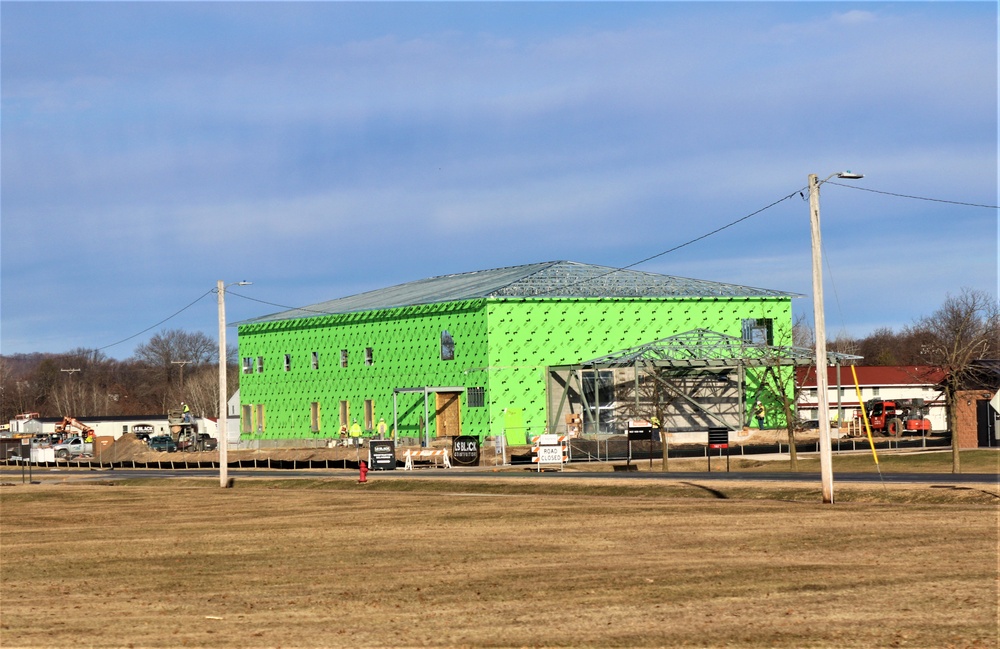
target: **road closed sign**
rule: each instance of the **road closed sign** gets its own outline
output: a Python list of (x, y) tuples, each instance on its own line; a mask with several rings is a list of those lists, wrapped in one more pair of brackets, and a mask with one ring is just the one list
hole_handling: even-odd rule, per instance
[(538, 471), (540, 471), (543, 465), (557, 465), (561, 467), (568, 461), (567, 450), (567, 437), (553, 434), (546, 434), (533, 438), (532, 443), (533, 456), (532, 460), (535, 464)]
[(563, 456), (563, 448), (560, 446), (540, 446), (537, 451), (538, 463), (543, 464), (561, 464)]

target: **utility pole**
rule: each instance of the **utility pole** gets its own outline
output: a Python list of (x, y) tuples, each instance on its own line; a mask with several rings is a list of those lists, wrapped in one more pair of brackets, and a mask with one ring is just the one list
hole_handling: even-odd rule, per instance
[(180, 388), (183, 398), (184, 384), (184, 366), (194, 361), (189, 360), (185, 360), (183, 361), (171, 361), (172, 364), (176, 364), (180, 365)]
[(808, 175), (812, 253), (812, 271), (817, 387), (821, 477), (823, 496), (823, 502), (829, 504), (834, 503), (828, 384), (828, 366), (823, 291), (819, 190), (820, 185), (834, 176), (843, 179), (860, 179), (864, 176), (847, 171), (834, 174), (819, 182), (816, 174)]
[[(225, 294), (226, 286), (223, 280), (218, 280), (217, 285), (219, 337), (219, 384), (218, 441), (220, 472), (220, 487), (229, 488), (228, 469), (228, 445), (227, 426), (228, 410), (227, 365), (225, 301)], [(247, 286), (252, 282), (240, 281), (232, 285)]]
[[(75, 405), (73, 402), (77, 401), (73, 397), (71, 386), (63, 385), (63, 392), (66, 397), (66, 406), (60, 409), (65, 410), (64, 417), (68, 412), (72, 416), (77, 416), (78, 413), (70, 412), (75, 410)], [(61, 372), (66, 372), (71, 378), (75, 372), (76, 373), (81, 372), (81, 368), (73, 368), (69, 369), (60, 369)]]
[(226, 324), (225, 313), (225, 287), (223, 279), (217, 281), (219, 338), (219, 391), (218, 440), (220, 475), (220, 487), (225, 488), (229, 487), (228, 478), (228, 441), (226, 423), (228, 415), (227, 402), (227, 361), (225, 328)]
[(821, 253), (822, 246), (821, 238), (818, 176), (811, 173), (808, 177), (809, 187), (811, 236), (812, 250), (812, 273), (815, 337), (817, 389), (821, 479), (824, 503), (832, 504), (834, 500), (832, 472), (832, 453), (830, 437), (830, 429), (826, 342)]

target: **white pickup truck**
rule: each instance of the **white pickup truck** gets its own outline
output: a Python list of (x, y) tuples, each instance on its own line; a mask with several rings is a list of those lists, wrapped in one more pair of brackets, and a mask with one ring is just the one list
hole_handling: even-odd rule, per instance
[(82, 437), (73, 437), (60, 444), (53, 445), (52, 449), (56, 458), (65, 459), (69, 459), (84, 455), (93, 455), (93, 444), (85, 441)]

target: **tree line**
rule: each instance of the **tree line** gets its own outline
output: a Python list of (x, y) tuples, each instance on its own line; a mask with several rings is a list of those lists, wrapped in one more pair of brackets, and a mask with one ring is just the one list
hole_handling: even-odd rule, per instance
[[(0, 356), (0, 422), (8, 422), (20, 413), (37, 413), (43, 417), (70, 416), (80, 418), (103, 416), (163, 414), (185, 402), (196, 416), (219, 417), (218, 376), (218, 343), (202, 333), (190, 333), (177, 329), (161, 331), (137, 347), (132, 357), (122, 360), (110, 358), (99, 350), (80, 348), (63, 353), (31, 353)], [(239, 378), (235, 362), (237, 349), (230, 346), (227, 350), (228, 386), (227, 397), (237, 390)]]
[[(136, 348), (133, 357), (123, 361), (111, 359), (98, 350), (78, 349), (61, 354), (32, 353), (0, 356), (0, 422), (7, 422), (19, 413), (35, 412), (44, 417), (72, 416), (139, 415), (163, 413), (185, 401), (196, 415), (218, 417), (218, 342), (203, 334), (172, 330), (163, 330)], [(949, 295), (939, 309), (896, 332), (886, 326), (858, 339), (842, 335), (827, 344), (830, 351), (863, 356), (865, 365), (931, 365), (943, 367), (949, 374), (946, 392), (950, 398), (965, 379), (973, 360), (1000, 357), (1000, 320), (996, 298), (982, 291), (963, 288), (959, 294)], [(237, 389), (239, 378), (235, 346), (227, 350), (228, 397)], [(811, 333), (801, 319), (795, 323), (792, 345), (810, 347)]]

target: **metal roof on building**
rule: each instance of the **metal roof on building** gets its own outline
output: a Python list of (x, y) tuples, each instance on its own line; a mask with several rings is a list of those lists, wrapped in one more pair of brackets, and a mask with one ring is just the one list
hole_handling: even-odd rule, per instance
[[(860, 386), (909, 386), (938, 385), (947, 375), (947, 371), (941, 367), (933, 366), (877, 366), (855, 365), (854, 370)], [(815, 368), (798, 368), (797, 373), (797, 383), (804, 388), (815, 388), (817, 383)], [(851, 384), (853, 380), (850, 369), (841, 368), (841, 382)], [(836, 367), (828, 367), (828, 385), (837, 385)]]
[(660, 298), (797, 297), (798, 294), (765, 289), (566, 261), (546, 262), (433, 277), (289, 310), (237, 323), (245, 324), (429, 304), (488, 298)]

